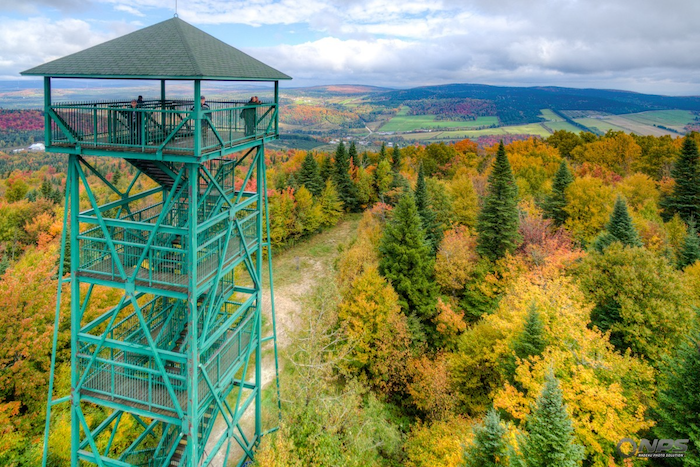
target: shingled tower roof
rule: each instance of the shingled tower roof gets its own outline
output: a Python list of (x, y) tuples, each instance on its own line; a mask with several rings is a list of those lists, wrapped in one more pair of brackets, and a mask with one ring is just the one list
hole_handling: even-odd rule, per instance
[(33, 75), (55, 77), (96, 78), (195, 80), (195, 79), (271, 81), (292, 79), (286, 75), (176, 17), (93, 47), (44, 64), (22, 72), (21, 75)]

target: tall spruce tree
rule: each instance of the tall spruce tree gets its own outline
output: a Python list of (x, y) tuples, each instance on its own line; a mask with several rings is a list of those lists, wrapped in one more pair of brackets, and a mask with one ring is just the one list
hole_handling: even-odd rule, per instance
[(338, 192), (340, 198), (346, 211), (355, 212), (358, 208), (358, 204), (356, 188), (349, 174), (350, 166), (347, 153), (342, 140), (337, 147), (335, 156), (334, 179)]
[(504, 439), (506, 429), (498, 413), (495, 409), (491, 408), (487, 413), (483, 422), (475, 426), (473, 430), (474, 436), (473, 444), (465, 449), (462, 467), (502, 467), (507, 464), (508, 451), (506, 443)]
[(401, 167), (402, 161), (402, 156), (400, 148), (397, 143), (395, 145), (392, 154), (392, 161), (391, 159), (392, 170), (395, 172), (399, 172)]
[(425, 232), (426, 240), (430, 247), (433, 254), (435, 254), (443, 237), (443, 233), (436, 219), (436, 215), (430, 207), (424, 173), (422, 163), (419, 167), (417, 182), (415, 189), (415, 201), (419, 216), (421, 217), (423, 228)]
[(665, 359), (661, 371), (657, 413), (659, 422), (655, 429), (656, 435), (659, 439), (689, 439), (688, 448), (683, 459), (669, 459), (669, 465), (700, 467), (700, 392), (698, 388), (700, 384), (700, 332), (696, 327), (679, 347), (673, 355)]
[(477, 250), (479, 254), (492, 260), (496, 260), (503, 257), (507, 253), (513, 252), (520, 243), (522, 239), (518, 231), (519, 225), (517, 202), (518, 191), (509, 161), (506, 155), (502, 140), (497, 152), (492, 171), (488, 179), (489, 184), (488, 193), (484, 200), (483, 207), (478, 217), (476, 229), (478, 233), (477, 242)]
[(568, 203), (566, 192), (567, 187), (575, 180), (569, 169), (566, 159), (562, 159), (560, 166), (554, 178), (551, 194), (546, 199), (544, 205), (544, 217), (552, 219), (554, 225), (558, 227), (563, 225), (568, 218), (568, 214), (565, 209)]
[(387, 278), (398, 294), (401, 307), (409, 314), (415, 315), (418, 319), (428, 330), (436, 313), (436, 301), (437, 289), (433, 277), (433, 268), (434, 258), (426, 241), (421, 219), (417, 210), (413, 195), (410, 192), (402, 196), (393, 212), (391, 220), (387, 224), (379, 246), (380, 253), (379, 270), (382, 275)]
[(385, 143), (382, 143), (378, 156), (378, 162), (380, 162), (386, 159), (386, 147)]
[(525, 318), (523, 329), (513, 340), (511, 346), (512, 351), (504, 361), (503, 366), (506, 374), (519, 390), (523, 388), (513, 379), (517, 366), (517, 359), (523, 360), (535, 356), (541, 355), (544, 351), (547, 345), (547, 340), (545, 334), (544, 322), (534, 302), (530, 307), (528, 313)]
[(324, 183), (333, 177), (333, 166), (330, 154), (326, 154), (321, 160), (319, 167), (319, 173)]
[(575, 467), (580, 466), (585, 454), (584, 447), (576, 442), (572, 422), (566, 409), (559, 383), (551, 369), (545, 378), (545, 385), (535, 404), (532, 413), (527, 417), (526, 425), (527, 435), (521, 439), (522, 464), (528, 467)]
[(700, 219), (700, 173), (698, 148), (694, 139), (686, 135), (682, 148), (680, 156), (674, 165), (671, 174), (675, 182), (672, 193), (668, 196), (661, 200), (662, 214), (665, 221), (669, 221), (675, 213), (679, 213), (682, 219), (687, 223), (692, 219)]
[(540, 355), (543, 353), (547, 345), (544, 323), (540, 314), (534, 302), (530, 307), (524, 323), (523, 331), (517, 337), (514, 341), (512, 347), (516, 356), (522, 359)]
[(349, 162), (349, 166), (351, 164), (356, 167), (359, 165), (358, 155), (356, 146), (354, 141), (353, 140), (350, 144), (348, 151)]
[(688, 227), (684, 241), (678, 253), (678, 268), (683, 269), (688, 266), (693, 264), (700, 259), (700, 240), (695, 223), (692, 219)]
[(618, 196), (612, 213), (605, 232), (598, 236), (593, 243), (593, 247), (597, 250), (601, 252), (611, 244), (616, 241), (622, 243), (623, 246), (632, 247), (643, 247), (642, 242), (629, 214), (626, 201), (622, 197)]
[(309, 151), (305, 156), (298, 174), (298, 182), (300, 186), (304, 186), (316, 197), (320, 196), (324, 188), (325, 184), (320, 174), (318, 165), (313, 154)]

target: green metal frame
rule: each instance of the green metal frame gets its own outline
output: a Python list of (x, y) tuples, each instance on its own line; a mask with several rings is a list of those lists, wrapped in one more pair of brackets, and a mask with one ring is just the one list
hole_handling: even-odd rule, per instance
[[(272, 296), (272, 336), (262, 336), (262, 274), (265, 249), (267, 253), (270, 286), (273, 291), (272, 263), (268, 233), (270, 229), (264, 144), (278, 134), (278, 86), (275, 82), (275, 105), (257, 120), (267, 119), (263, 137), (230, 142), (213, 128), (220, 149), (212, 152), (203, 143), (202, 128), (212, 124), (209, 112), (196, 106), (189, 117), (194, 123), (192, 154), (180, 155), (141, 152), (138, 147), (109, 150), (86, 148), (51, 106), (51, 78), (44, 79), (47, 148), (69, 154), (57, 295), (42, 465), (47, 467), (52, 410), (57, 404), (71, 403), (71, 467), (88, 463), (106, 467), (167, 466), (177, 458), (182, 466), (208, 466), (225, 445), (226, 466), (235, 442), (244, 454), (238, 465), (252, 458), (261, 437), (277, 428), (264, 429), (262, 413), (262, 346), (271, 341), (274, 348), (275, 371), (278, 375), (274, 292)], [(54, 382), (63, 286), (70, 283), (71, 373), (71, 395), (54, 399)], [(85, 158), (95, 155), (124, 158), (139, 169), (123, 193)], [(123, 292), (117, 306), (84, 323), (95, 287), (111, 287)], [(141, 427), (128, 447), (117, 452), (113, 441), (129, 416)], [(95, 426), (88, 424), (84, 411), (86, 402), (103, 406), (109, 415)], [(73, 140), (70, 149), (51, 147), (51, 125)], [(135, 180), (146, 174), (162, 186), (135, 192)], [(96, 191), (98, 184), (117, 195), (118, 200), (100, 205)], [(256, 181), (256, 191), (236, 190), (236, 171), (239, 167), (245, 170), (240, 186), (244, 188), (253, 177)], [(255, 416), (254, 432), (246, 434), (240, 422), (248, 410)], [(217, 416), (227, 424), (218, 440), (211, 437)], [(69, 231), (71, 240), (70, 275), (63, 268)], [(202, 84), (195, 79), (193, 101), (198, 103)], [(80, 213), (81, 195), (89, 201), (89, 208)], [(279, 417), (281, 413), (278, 376), (276, 382)], [(161, 101), (165, 101), (165, 81), (161, 79)]]

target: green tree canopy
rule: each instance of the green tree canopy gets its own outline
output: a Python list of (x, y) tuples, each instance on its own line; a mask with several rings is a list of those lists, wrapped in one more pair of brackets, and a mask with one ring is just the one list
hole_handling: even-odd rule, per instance
[(433, 278), (433, 257), (426, 241), (421, 219), (418, 213), (412, 193), (407, 193), (400, 200), (394, 211), (391, 219), (387, 225), (379, 246), (380, 254), (379, 271), (393, 286), (399, 297), (399, 302), (402, 308), (415, 316), (425, 325), (430, 324), (436, 312), (436, 298), (437, 288)]
[(507, 253), (514, 251), (521, 241), (521, 237), (518, 231), (519, 221), (517, 203), (518, 189), (502, 142), (501, 140), (491, 173), (488, 179), (489, 184), (488, 193), (484, 200), (483, 207), (478, 217), (477, 224), (477, 250), (481, 255), (493, 260), (501, 258)]
[(305, 156), (298, 174), (298, 182), (300, 186), (304, 186), (316, 197), (320, 196), (324, 187), (324, 182), (320, 174), (318, 165), (313, 154), (309, 151)]
[(506, 430), (497, 411), (491, 408), (487, 413), (482, 423), (476, 425), (473, 430), (474, 436), (474, 443), (464, 450), (464, 462), (461, 467), (502, 467), (506, 465), (507, 453), (507, 446), (504, 439)]
[(552, 219), (555, 226), (562, 226), (566, 221), (568, 217), (568, 212), (564, 209), (568, 203), (566, 192), (567, 187), (575, 180), (569, 169), (566, 159), (562, 159), (560, 166), (554, 178), (551, 194), (546, 199), (544, 205), (544, 217)]
[(699, 160), (698, 148), (694, 138), (686, 135), (680, 155), (672, 169), (671, 174), (675, 182), (673, 192), (668, 196), (662, 200), (661, 205), (663, 209), (663, 214), (664, 220), (668, 221), (675, 213), (679, 213), (682, 219), (687, 223), (694, 219), (700, 218), (700, 174), (698, 166), (698, 158)]
[(527, 467), (579, 467), (584, 457), (584, 447), (576, 442), (572, 421), (567, 412), (559, 382), (551, 369), (546, 376), (544, 388), (537, 399), (532, 412), (526, 422), (527, 435), (521, 445), (523, 464)]

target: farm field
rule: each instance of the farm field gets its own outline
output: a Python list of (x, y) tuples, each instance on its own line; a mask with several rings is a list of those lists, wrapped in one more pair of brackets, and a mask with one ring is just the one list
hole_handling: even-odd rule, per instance
[(477, 138), (483, 136), (513, 134), (529, 134), (546, 138), (551, 134), (541, 124), (535, 123), (533, 124), (501, 127), (476, 130), (462, 130), (414, 133), (403, 135), (404, 139), (426, 142), (445, 140), (456, 140), (468, 138)]
[(581, 132), (581, 129), (574, 126), (563, 120), (558, 121), (551, 121), (545, 122), (545, 125), (554, 131), (563, 130), (575, 133)]
[(625, 118), (636, 122), (648, 125), (659, 125), (674, 129), (675, 131), (683, 132), (686, 125), (695, 121), (695, 116), (692, 112), (684, 110), (662, 110), (660, 111), (651, 111), (625, 115)]
[(435, 120), (435, 115), (402, 115), (398, 114), (381, 127), (379, 131), (412, 131), (420, 129), (443, 128), (473, 128), (498, 124), (498, 118), (494, 116), (479, 117), (473, 121), (455, 121)]
[(563, 118), (550, 109), (541, 109), (541, 116), (550, 122), (556, 122), (563, 121)]
[(605, 133), (610, 130), (617, 131), (629, 131), (624, 128), (611, 123), (607, 119), (602, 117), (598, 118), (577, 118), (573, 120), (593, 130), (597, 130), (602, 133)]

